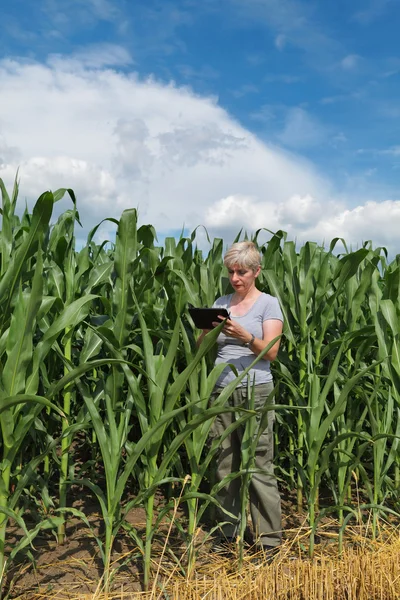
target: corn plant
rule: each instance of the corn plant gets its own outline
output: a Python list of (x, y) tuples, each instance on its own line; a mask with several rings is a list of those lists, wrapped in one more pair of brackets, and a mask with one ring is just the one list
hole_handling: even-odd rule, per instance
[[(112, 581), (111, 557), (115, 538), (122, 529), (129, 533), (143, 558), (145, 587), (149, 586), (154, 538), (164, 517), (171, 517), (176, 501), (174, 489), (186, 481), (178, 501), (188, 506), (188, 524), (176, 524), (188, 545), (187, 572), (194, 572), (196, 531), (209, 506), (216, 506), (221, 482), (204, 491), (220, 441), (208, 442), (209, 429), (219, 411), (233, 410), (224, 405), (230, 390), (224, 390), (215, 405), (209, 407), (209, 399), (222, 366), (213, 368), (212, 349), (218, 330), (210, 332), (197, 352), (187, 305), (208, 306), (230, 289), (223, 266), (224, 240), (213, 239), (207, 254), (197, 249), (196, 230), (188, 236), (167, 237), (161, 246), (152, 225), (138, 225), (137, 210), (129, 209), (111, 222), (117, 226), (116, 239), (99, 245), (94, 241), (98, 225), (90, 232), (86, 245), (78, 252), (75, 246), (75, 227), (79, 222), (75, 196), (70, 189), (44, 193), (31, 212), (17, 213), (18, 181), (9, 196), (1, 179), (2, 219), (0, 238), (0, 418), (1, 429), (0, 490), (0, 572), (5, 568), (7, 524), (13, 518), (25, 533), (9, 556), (30, 544), (40, 528), (57, 528), (60, 543), (66, 540), (65, 518), (70, 511), (88, 522), (87, 515), (77, 512), (68, 497), (68, 486), (73, 482), (87, 486), (98, 499), (105, 526), (105, 536), (96, 536), (104, 565), (105, 587)], [(329, 512), (338, 514), (341, 550), (345, 528), (350, 520), (372, 510), (373, 536), (379, 533), (379, 520), (389, 514), (398, 519), (400, 479), (400, 259), (388, 260), (387, 252), (368, 243), (356, 251), (337, 252), (337, 238), (326, 248), (310, 241), (299, 248), (280, 230), (260, 247), (263, 267), (257, 286), (279, 298), (285, 321), (279, 359), (272, 365), (281, 400), (276, 427), (278, 473), (284, 486), (296, 491), (298, 508), (306, 508), (311, 528), (310, 554), (320, 519)], [(234, 426), (244, 426), (247, 441), (241, 471), (230, 476), (243, 478), (243, 512), (246, 506), (246, 491), (254, 469), (255, 418), (265, 419), (270, 406), (262, 416), (240, 406)], [(40, 488), (45, 495), (45, 516), (29, 531), (24, 520), (22, 498), (26, 506)], [(126, 520), (130, 509), (144, 507), (147, 519), (144, 533), (133, 529)], [(76, 435), (91, 457), (89, 471), (74, 460)], [(53, 207), (67, 192), (73, 204), (51, 225)], [(156, 490), (163, 490), (166, 504), (157, 508), (155, 501)], [(100, 460), (104, 463), (105, 481), (97, 481)], [(319, 499), (322, 487), (331, 493), (331, 502)], [(354, 500), (354, 480), (363, 499), (358, 505)], [(57, 489), (53, 485), (55, 473), (59, 478)], [(135, 495), (127, 499), (128, 488)]]
[[(54, 203), (64, 195), (65, 189), (53, 194), (49, 192), (44, 194), (38, 200), (30, 217), (26, 212), (23, 219), (30, 224), (29, 228), (18, 226), (18, 219), (14, 213), (16, 204), (16, 185), (13, 197), (9, 198), (1, 181), (3, 203), (2, 264), (5, 271), (1, 273), (0, 286), (0, 303), (2, 311), (1, 326), (1, 372), (0, 376), (2, 452), (0, 494), (0, 573), (3, 574), (5, 562), (5, 539), (7, 522), (10, 516), (22, 524), (22, 519), (16, 512), (18, 500), (28, 479), (39, 460), (35, 456), (19, 474), (19, 483), (12, 492), (11, 484), (17, 456), (32, 426), (44, 406), (58, 411), (64, 416), (49, 400), (38, 394), (39, 388), (39, 371), (44, 360), (60, 332), (60, 323), (76, 316), (73, 312), (61, 314), (58, 320), (47, 330), (38, 344), (33, 341), (40, 322), (51, 306), (43, 297), (43, 251), (44, 237), (47, 233)], [(91, 298), (78, 300), (80, 310)], [(24, 528), (27, 539), (32, 539), (32, 535)], [(33, 275), (29, 284), (29, 274), (32, 269)]]

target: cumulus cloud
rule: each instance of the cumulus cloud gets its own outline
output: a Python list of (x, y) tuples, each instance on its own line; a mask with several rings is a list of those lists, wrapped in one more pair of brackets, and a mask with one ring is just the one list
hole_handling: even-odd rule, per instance
[[(266, 228), (273, 231), (283, 229), (293, 236), (307, 239), (308, 231), (317, 223), (331, 215), (334, 216), (341, 207), (333, 201), (318, 200), (310, 195), (303, 196), (295, 194), (282, 201), (277, 202), (267, 195), (261, 198), (246, 196), (231, 196), (221, 199), (212, 207), (207, 210), (206, 217), (206, 226), (217, 230), (224, 229), (232, 236), (241, 227), (248, 231), (260, 228)], [(321, 239), (320, 234), (317, 239)]]
[[(376, 237), (376, 243), (395, 241), (400, 226), (399, 203), (394, 200), (381, 204), (372, 201), (353, 209), (335, 200), (335, 191), (329, 181), (317, 173), (312, 164), (271, 144), (263, 142), (233, 119), (213, 98), (196, 95), (188, 88), (158, 82), (151, 78), (144, 80), (132, 73), (120, 72), (106, 67), (104, 57), (96, 62), (94, 53), (90, 61), (84, 56), (52, 59), (46, 64), (14, 60), (0, 60), (0, 84), (2, 91), (2, 112), (0, 122), (0, 176), (11, 186), (16, 170), (20, 166), (21, 194), (31, 203), (43, 190), (69, 186), (76, 191), (81, 219), (87, 231), (105, 217), (118, 217), (125, 208), (138, 207), (141, 222), (151, 222), (161, 234), (173, 233), (185, 226), (191, 229), (203, 223), (213, 235), (221, 235), (228, 241), (242, 228), (253, 231), (259, 228), (284, 229), (297, 238), (323, 240), (343, 234), (351, 243)], [(315, 143), (315, 124), (303, 109), (295, 109), (286, 123), (285, 135)], [(122, 60), (125, 56), (114, 47), (110, 54)], [(107, 226), (105, 222), (101, 235), (107, 237)]]
[[(37, 156), (23, 161), (20, 173), (24, 196), (28, 192), (31, 201), (47, 189), (55, 190), (61, 187), (67, 187), (77, 191), (84, 200), (83, 205), (91, 211), (95, 220), (97, 215), (101, 218), (105, 215), (104, 211), (108, 211), (110, 198), (117, 195), (117, 182), (111, 174), (94, 163), (68, 156), (55, 156), (51, 158), (44, 156)], [(15, 176), (15, 164), (2, 165), (0, 176), (8, 182)]]
[(21, 155), (18, 148), (8, 145), (2, 135), (0, 135), (0, 168), (8, 164), (19, 160)]
[(400, 252), (397, 243), (398, 234), (400, 223), (400, 201), (396, 200), (387, 200), (382, 202), (368, 201), (363, 205), (358, 206), (352, 209), (347, 209), (343, 210), (337, 214), (331, 215), (330, 219), (323, 219), (315, 226), (309, 229), (309, 235), (314, 236), (318, 235), (323, 237), (325, 240), (329, 240), (338, 235), (346, 240), (359, 242), (372, 240), (374, 244), (386, 246), (393, 252)]
[(46, 65), (7, 60), (0, 62), (0, 82), (3, 92), (3, 110), (0, 132), (5, 145), (20, 153), (18, 159), (6, 161), (2, 166), (0, 174), (9, 180), (19, 165), (24, 193), (33, 196), (43, 189), (68, 186), (76, 189), (81, 210), (91, 222), (130, 206), (140, 206), (142, 220), (150, 220), (161, 230), (179, 229), (183, 223), (193, 227), (202, 222), (205, 208), (226, 195), (245, 193), (258, 194), (260, 189), (268, 189), (272, 196), (282, 199), (296, 192), (315, 193), (324, 186), (321, 179), (310, 165), (293, 158), (276, 148), (266, 146), (236, 122), (211, 98), (196, 96), (190, 89), (162, 84), (151, 79), (141, 81), (133, 74), (124, 74), (108, 69), (89, 68), (85, 62), (78, 64), (76, 56), (63, 60), (59, 57)]
[(284, 202), (276, 203), (267, 199), (258, 199), (253, 197), (231, 196), (221, 199), (211, 208), (207, 210), (205, 223), (209, 230), (219, 232), (226, 239), (232, 239), (241, 227), (245, 231), (253, 231), (263, 228), (273, 231), (282, 229), (301, 243), (310, 240), (328, 244), (334, 237), (339, 237), (356, 246), (371, 240), (374, 244), (387, 247), (392, 254), (398, 252), (397, 237), (400, 224), (400, 201), (390, 200), (381, 202), (369, 201), (352, 209), (348, 209), (343, 202), (322, 200), (309, 196), (293, 195)]
[(237, 231), (241, 226), (248, 231), (256, 229), (256, 224), (273, 231), (282, 228), (291, 233), (297, 235), (303, 228), (308, 229), (311, 223), (321, 218), (326, 208), (323, 203), (319, 202), (309, 195), (301, 196), (295, 194), (284, 201), (276, 202), (267, 195), (261, 199), (253, 197), (236, 195), (227, 197), (220, 200), (212, 207), (208, 208), (206, 215), (206, 226), (210, 228)]

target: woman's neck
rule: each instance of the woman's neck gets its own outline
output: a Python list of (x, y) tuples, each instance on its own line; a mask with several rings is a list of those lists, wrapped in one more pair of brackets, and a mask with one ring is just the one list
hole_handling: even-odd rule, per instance
[(246, 302), (255, 300), (262, 293), (254, 286), (248, 290), (244, 293), (240, 293), (236, 291), (235, 291), (233, 295), (232, 300), (235, 304), (243, 302)]

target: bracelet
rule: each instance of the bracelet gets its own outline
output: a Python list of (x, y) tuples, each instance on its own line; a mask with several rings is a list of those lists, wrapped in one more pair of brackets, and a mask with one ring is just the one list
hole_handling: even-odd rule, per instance
[(255, 338), (255, 336), (253, 333), (251, 339), (249, 342), (246, 342), (243, 344), (244, 346), (249, 348), (254, 342)]

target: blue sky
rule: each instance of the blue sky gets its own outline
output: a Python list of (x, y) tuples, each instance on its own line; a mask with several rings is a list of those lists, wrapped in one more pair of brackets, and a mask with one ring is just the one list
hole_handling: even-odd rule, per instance
[(397, 233), (400, 227), (399, 177), (400, 155), (400, 2), (396, 0), (314, 0), (178, 0), (174, 1), (138, 0), (16, 0), (2, 8), (3, 24), (0, 46), (0, 84), (11, 92), (0, 95), (0, 174), (7, 182), (16, 166), (21, 166), (21, 188), (27, 197), (37, 194), (39, 182), (45, 188), (69, 185), (77, 190), (87, 228), (105, 216), (116, 216), (125, 207), (138, 205), (144, 220), (151, 220), (163, 234), (204, 223), (213, 234), (229, 237), (240, 228), (283, 228), (298, 239), (326, 240), (340, 234), (356, 245), (367, 238), (400, 252)]

